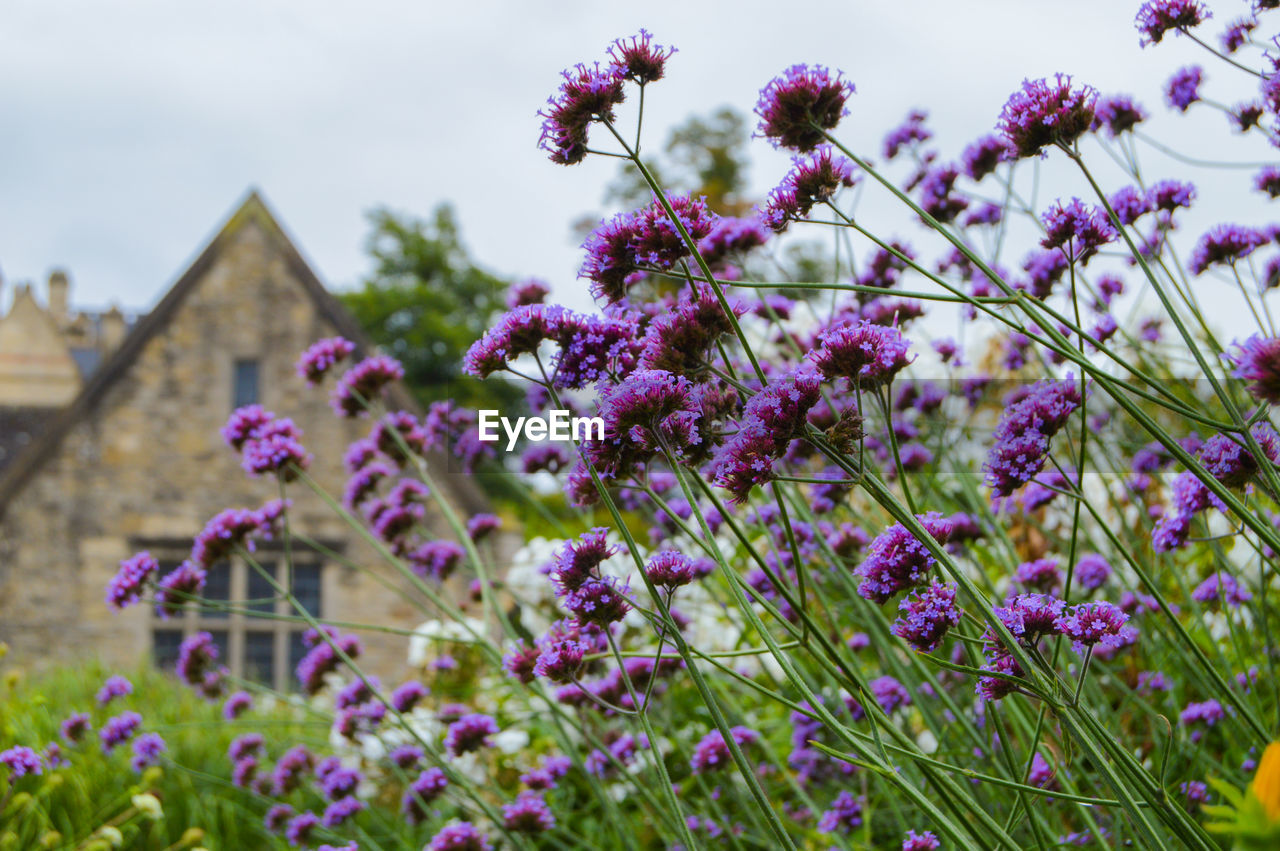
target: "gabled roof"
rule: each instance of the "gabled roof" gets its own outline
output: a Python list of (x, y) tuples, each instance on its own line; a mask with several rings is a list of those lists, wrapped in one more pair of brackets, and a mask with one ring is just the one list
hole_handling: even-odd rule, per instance
[[(186, 271), (182, 274), (152, 311), (139, 319), (119, 346), (94, 373), (75, 399), (57, 414), (40, 437), (6, 467), (0, 477), (0, 516), (9, 502), (54, 454), (70, 431), (93, 411), (116, 381), (126, 374), (148, 344), (173, 318), (188, 295), (215, 265), (241, 229), (251, 222), (259, 226), (282, 256), (290, 273), (300, 282), (321, 316), (343, 336), (357, 344), (358, 353), (372, 351), (373, 345), (351, 313), (327, 290), (298, 250), (256, 189), (251, 189), (245, 199)], [(484, 510), (486, 499), (470, 481), (459, 477), (449, 477), (455, 496), (466, 511)], [(416, 412), (418, 406), (401, 385), (392, 387), (391, 402), (397, 407)]]

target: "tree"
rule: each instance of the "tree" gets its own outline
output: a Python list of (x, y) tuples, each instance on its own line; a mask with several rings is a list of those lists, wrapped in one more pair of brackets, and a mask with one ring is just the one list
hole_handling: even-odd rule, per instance
[(462, 355), (488, 328), (495, 313), (503, 308), (509, 282), (478, 267), (461, 241), (453, 207), (443, 202), (424, 220), (378, 208), (368, 215), (372, 230), (365, 244), (374, 266), (360, 288), (339, 296), (377, 345), (404, 364), (406, 384), (421, 405), (447, 398), (465, 406), (504, 409), (518, 404), (523, 395), (510, 384), (496, 380), (481, 382), (462, 375)]

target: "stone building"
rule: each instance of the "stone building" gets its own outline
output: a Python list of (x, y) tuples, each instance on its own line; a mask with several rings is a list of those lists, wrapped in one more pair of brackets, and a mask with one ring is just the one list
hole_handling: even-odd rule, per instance
[[(162, 621), (144, 604), (114, 613), (104, 603), (104, 588), (122, 558), (149, 549), (167, 569), (186, 557), (193, 537), (216, 512), (228, 507), (254, 507), (279, 495), (275, 479), (248, 479), (218, 433), (234, 407), (255, 402), (298, 423), (315, 461), (310, 473), (329, 494), (342, 492), (342, 455), (348, 443), (368, 432), (369, 422), (337, 419), (328, 406), (328, 388), (312, 388), (294, 373), (298, 354), (316, 339), (341, 334), (368, 348), (353, 319), (325, 289), (256, 192), (252, 192), (152, 311), (132, 322), (117, 309), (100, 314), (70, 313), (67, 275), (54, 272), (44, 307), (29, 286), (16, 289), (9, 312), (0, 319), (0, 635), (27, 664), (96, 656), (113, 665), (133, 665), (148, 652), (160, 663), (171, 662), (184, 635), (207, 629), (222, 646), (230, 672), (287, 688), (301, 651), (303, 624), (252, 616), (262, 607), (288, 613), (283, 601), (242, 603), (246, 612), (193, 611)], [(319, 549), (293, 545), (294, 594), (328, 620), (413, 627), (426, 617), (400, 581), (378, 582), (363, 570), (393, 576), (356, 532), (316, 494), (297, 482), (288, 487), (292, 530), (320, 544)], [(260, 601), (273, 595), (268, 582), (234, 558), (210, 571), (205, 596), (228, 601)], [(374, 631), (364, 637), (369, 668), (392, 678), (405, 663), (405, 638)], [(466, 512), (484, 508), (483, 498), (465, 480), (451, 478), (447, 497)], [(264, 548), (258, 560), (284, 580), (284, 550)], [(432, 531), (444, 535), (442, 519), (428, 517)], [(398, 388), (394, 400), (404, 405), (408, 397)]]

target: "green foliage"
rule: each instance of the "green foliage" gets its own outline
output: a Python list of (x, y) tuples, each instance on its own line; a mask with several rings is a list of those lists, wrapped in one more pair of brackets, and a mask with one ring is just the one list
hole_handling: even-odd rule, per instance
[(516, 403), (521, 393), (502, 382), (483, 384), (462, 377), (462, 358), (468, 347), (486, 331), (494, 314), (501, 309), (509, 282), (477, 266), (462, 242), (453, 208), (448, 203), (439, 205), (427, 219), (412, 218), (380, 207), (368, 215), (372, 229), (366, 243), (374, 268), (358, 289), (339, 296), (376, 344), (404, 364), (407, 386), (421, 405), (446, 398), (471, 407), (506, 408)]
[[(202, 846), (211, 850), (284, 847), (282, 842), (266, 833), (261, 821), (265, 807), (254, 794), (231, 785), (227, 749), (233, 738), (251, 729), (237, 722), (222, 722), (218, 705), (206, 702), (172, 677), (143, 666), (132, 673), (134, 693), (99, 708), (94, 694), (111, 672), (95, 662), (51, 670), (28, 679), (15, 670), (8, 671), (0, 698), (0, 751), (21, 744), (42, 752), (49, 742), (59, 742), (70, 766), (18, 779), (0, 818), (0, 834), (13, 833), (17, 848), (76, 848), (105, 827), (119, 829), (127, 849), (160, 849)], [(139, 732), (158, 732), (168, 744), (160, 765), (141, 776), (131, 768), (128, 743), (104, 755), (96, 733), (107, 718), (132, 709), (144, 717)], [(255, 729), (270, 725), (274, 734), (305, 738), (307, 727), (293, 718), (291, 708), (254, 712)], [(93, 728), (77, 746), (59, 739), (60, 722), (76, 710), (90, 713)], [(151, 819), (135, 805), (134, 796), (148, 792), (161, 802), (162, 816)], [(0, 781), (0, 800), (8, 793), (7, 778)]]

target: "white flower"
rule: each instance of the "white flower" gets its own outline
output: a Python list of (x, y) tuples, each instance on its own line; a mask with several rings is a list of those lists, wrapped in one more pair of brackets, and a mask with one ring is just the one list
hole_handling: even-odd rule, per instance
[(522, 730), (508, 728), (493, 736), (492, 741), (493, 746), (502, 752), (509, 754), (518, 752), (528, 745), (530, 738), (528, 734)]

